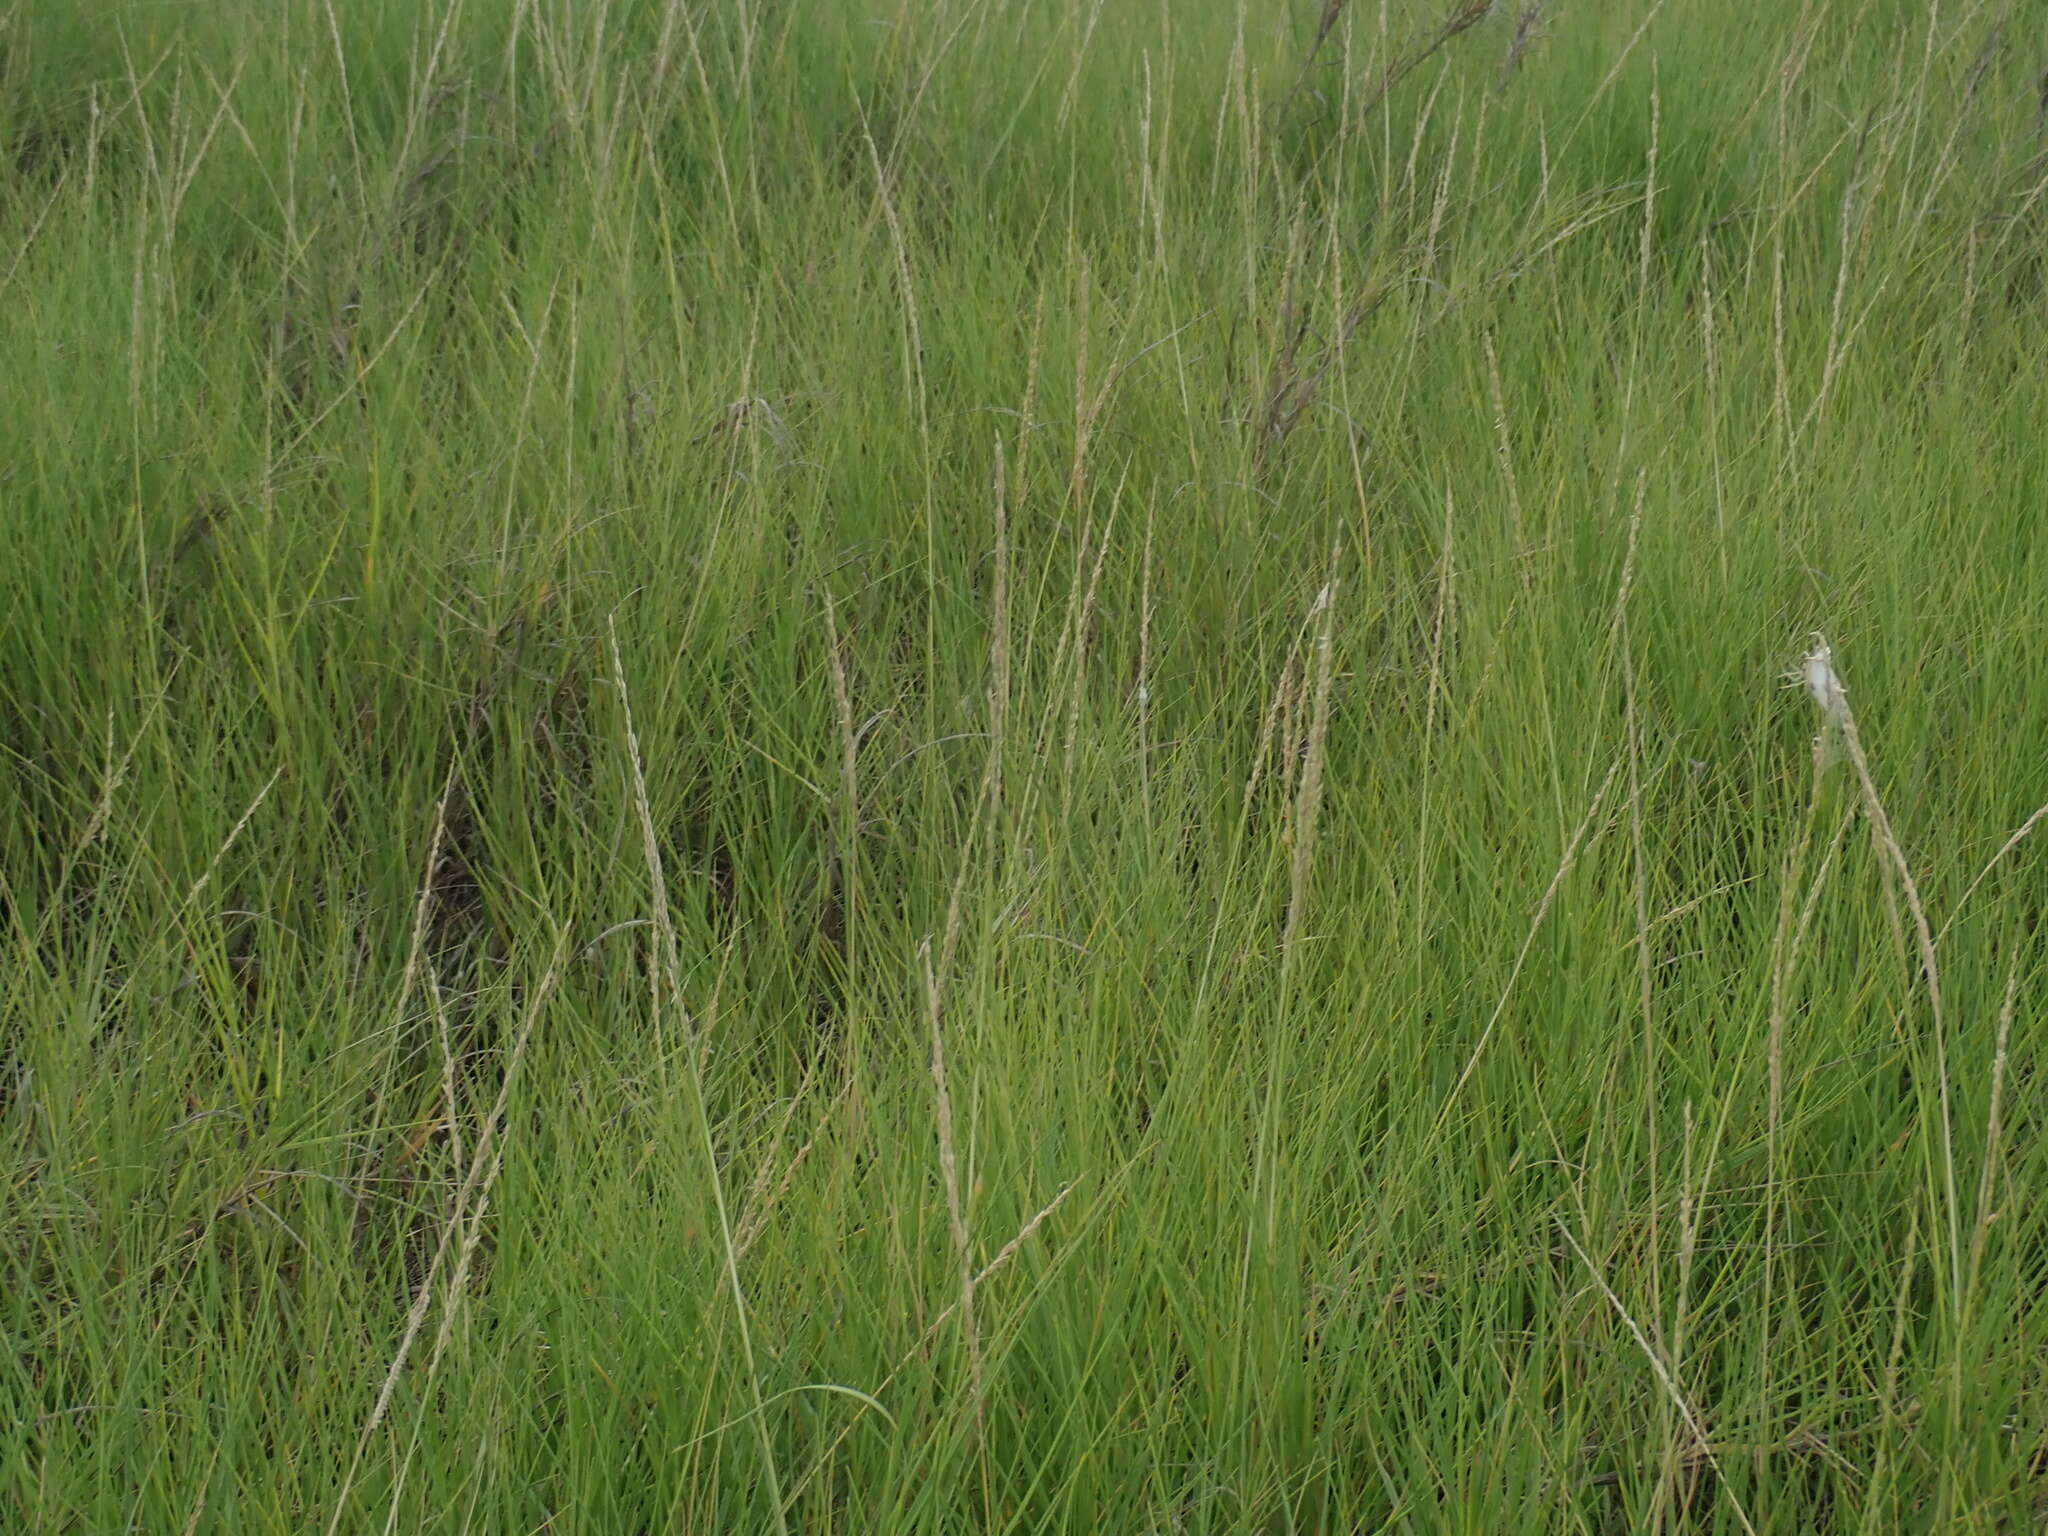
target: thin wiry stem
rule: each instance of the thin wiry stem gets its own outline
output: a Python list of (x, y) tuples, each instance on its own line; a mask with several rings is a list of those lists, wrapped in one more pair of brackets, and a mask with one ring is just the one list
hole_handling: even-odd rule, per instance
[(622, 712), (636, 818), (638, 822), (652, 890), (652, 911), (660, 963), (649, 968), (650, 991), (658, 1020), (663, 1012), (662, 982), (666, 980), (666, 1004), (682, 1025), (683, 1049), (708, 1184), (718, 1220), (726, 1281), (733, 1297), (738, 1334), (761, 1456), (763, 1477), (774, 1512), (776, 1529), (786, 1536), (787, 1519), (773, 1443), (769, 1434), (746, 1297), (738, 1271), (738, 1254), (724, 1191), (722, 1171), (711, 1129), (701, 1053), (690, 1047), (695, 1031), (682, 999), (680, 955), (656, 831), (615, 626), (607, 626), (612, 675)]
[(1722, 1482), (1722, 1491), (1743, 1530), (1750, 1536), (1756, 1536), (1756, 1529), (1743, 1506), (1723, 1476), (1703, 1421), (1664, 1360), (1576, 1237), (1560, 1217), (1558, 1228), (1643, 1353), (1660, 1385), (1684, 1419), (1703, 1455)]

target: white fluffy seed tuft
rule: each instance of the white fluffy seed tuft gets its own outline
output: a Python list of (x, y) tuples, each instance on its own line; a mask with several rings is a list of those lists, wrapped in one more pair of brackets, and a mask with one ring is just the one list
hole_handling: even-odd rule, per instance
[(1819, 748), (1823, 767), (1831, 764), (1838, 754), (1840, 742), (1849, 722), (1847, 690), (1834, 666), (1831, 647), (1823, 634), (1815, 633), (1812, 645), (1799, 664), (1788, 676), (1788, 681), (1803, 686), (1823, 714), (1824, 722)]
[(1813, 646), (1802, 660), (1799, 678), (1831, 724), (1839, 726), (1843, 723), (1847, 708), (1847, 690), (1833, 666), (1831, 647), (1823, 635), (1816, 634)]

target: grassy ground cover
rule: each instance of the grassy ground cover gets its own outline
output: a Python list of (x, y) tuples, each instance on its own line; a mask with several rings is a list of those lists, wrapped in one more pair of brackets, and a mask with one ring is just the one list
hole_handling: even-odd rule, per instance
[(2039, 19), (2000, 3), (1121, 4), (1109, 1), (81, 0), (0, 16), (0, 1119), (6, 1157), (0, 1523), (47, 1531), (2022, 1531), (2048, 1507), (2042, 1043), (2048, 475), (2048, 156)]

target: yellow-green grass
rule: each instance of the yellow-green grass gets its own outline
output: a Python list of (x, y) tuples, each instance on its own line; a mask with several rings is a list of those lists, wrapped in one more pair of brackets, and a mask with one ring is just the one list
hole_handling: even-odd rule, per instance
[[(2041, 1059), (2044, 752), (2048, 196), (2039, 27), (2016, 5), (1223, 3), (88, 0), (0, 20), (0, 1116), (6, 1159), (2, 1524), (14, 1531), (2023, 1531), (2048, 1502)], [(1786, 685), (1821, 632), (1843, 694)]]

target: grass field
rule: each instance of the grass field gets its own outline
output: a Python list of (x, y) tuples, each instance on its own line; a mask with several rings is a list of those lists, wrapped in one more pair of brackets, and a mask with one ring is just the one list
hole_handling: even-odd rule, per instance
[(1975, 0), (1149, 3), (1145, 0), (79, 0), (0, 12), (0, 1116), (6, 1157), (0, 1525), (17, 1532), (2023, 1532), (2048, 1513), (2048, 1228), (2041, 1077), (2048, 780), (2048, 51), (2033, 7)]

